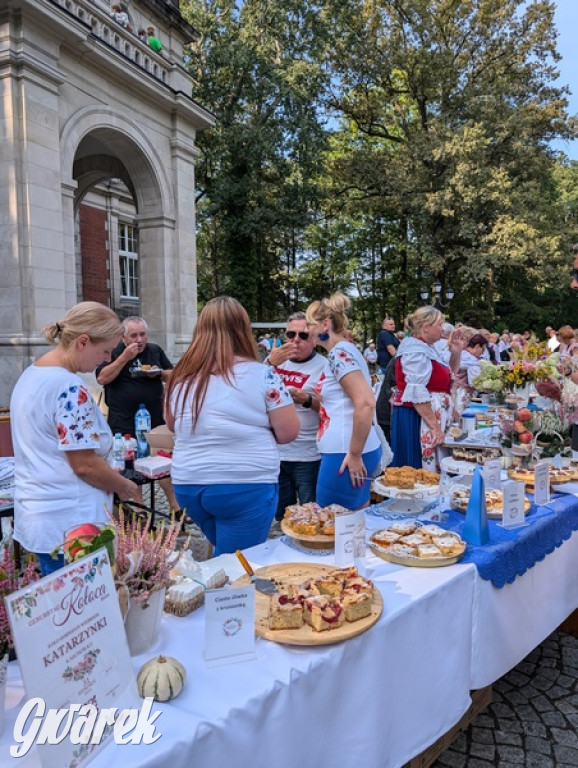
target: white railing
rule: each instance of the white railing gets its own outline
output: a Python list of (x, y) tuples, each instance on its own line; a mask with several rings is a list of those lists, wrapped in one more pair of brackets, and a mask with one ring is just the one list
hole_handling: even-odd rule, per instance
[(86, 0), (51, 0), (69, 13), (91, 27), (93, 36), (102, 41), (164, 84), (168, 84), (171, 65), (163, 56), (153, 51), (134, 34), (117, 23), (105, 12), (93, 3)]

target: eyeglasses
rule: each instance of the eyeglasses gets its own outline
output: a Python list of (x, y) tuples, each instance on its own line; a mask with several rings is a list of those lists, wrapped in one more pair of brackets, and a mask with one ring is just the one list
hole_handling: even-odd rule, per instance
[(295, 331), (287, 331), (286, 333), (286, 337), (290, 340), (294, 340), (297, 335), (302, 340), (308, 340), (310, 335), (309, 332), (301, 331), (297, 332)]

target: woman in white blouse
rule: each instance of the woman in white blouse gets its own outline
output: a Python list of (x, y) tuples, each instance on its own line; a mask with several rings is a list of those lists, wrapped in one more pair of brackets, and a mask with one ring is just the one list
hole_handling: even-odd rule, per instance
[(299, 421), (292, 398), (279, 376), (272, 367), (259, 362), (248, 315), (240, 302), (224, 295), (210, 300), (200, 313), (190, 346), (173, 370), (167, 387), (165, 415), (167, 426), (176, 433), (171, 472), (175, 493), (180, 506), (199, 526), (214, 546), (216, 555), (254, 546), (266, 540), (277, 506), (280, 459), (277, 444), (292, 442), (299, 434)]
[(375, 406), (368, 366), (361, 353), (347, 338), (348, 321), (345, 313), (350, 305), (349, 299), (340, 292), (311, 304), (306, 313), (307, 323), (316, 343), (328, 351), (327, 365), (318, 382), (316, 392), (321, 401), (317, 442), (321, 458), (317, 485), (316, 502), (322, 506), (337, 503), (349, 509), (357, 509), (369, 504), (372, 477), (379, 464), (382, 450), (380, 440), (372, 424)]
[(411, 336), (404, 339), (397, 350), (396, 361), (396, 392), (392, 417), (392, 448), (394, 453), (393, 466), (411, 466), (436, 471), (437, 467), (436, 448), (444, 442), (446, 429), (451, 420), (453, 406), (451, 396), (452, 372), (457, 373), (465, 342), (459, 329), (452, 332), (447, 340), (450, 354), (449, 365), (445, 364), (439, 356), (434, 345), (441, 338), (444, 316), (436, 307), (426, 306), (415, 311), (407, 320)]

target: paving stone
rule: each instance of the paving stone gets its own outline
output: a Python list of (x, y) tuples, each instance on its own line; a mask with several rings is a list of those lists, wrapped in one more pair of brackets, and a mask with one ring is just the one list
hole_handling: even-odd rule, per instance
[(540, 753), (530, 752), (526, 752), (526, 764), (527, 768), (554, 768), (555, 764), (552, 758), (547, 756)]
[(562, 660), (564, 665), (569, 667), (578, 668), (578, 648), (564, 648), (562, 651)]
[(468, 745), (466, 733), (462, 732), (454, 741), (451, 746), (451, 749), (460, 752), (466, 752)]
[(557, 684), (554, 684), (548, 691), (548, 696), (553, 700), (557, 700), (568, 696), (568, 690), (567, 688)]
[(500, 731), (507, 733), (512, 733), (523, 734), (522, 724), (516, 720), (498, 720), (497, 729)]
[(561, 699), (557, 701), (555, 708), (563, 714), (569, 719), (571, 715), (572, 716), (577, 716), (578, 712), (575, 704), (568, 699)]
[[(502, 744), (516, 746), (522, 746), (522, 737), (520, 734), (497, 730), (493, 735), (497, 744)], [(474, 736), (472, 740), (475, 740)]]
[(482, 713), (475, 718), (472, 724), (475, 726), (486, 728), (494, 728), (495, 724), (494, 718), (484, 713)]
[(491, 709), (492, 712), (495, 716), (505, 718), (515, 717), (515, 714), (511, 707), (507, 704), (498, 702), (496, 703), (492, 702)]
[(547, 734), (547, 729), (542, 723), (538, 722), (523, 722), (522, 725), (523, 731), (527, 736), (531, 736), (545, 738)]
[(528, 703), (528, 698), (519, 691), (513, 691), (508, 694), (507, 699), (508, 703), (515, 707), (519, 705), (524, 705)]
[(472, 742), (482, 744), (494, 744), (494, 734), (492, 730), (487, 728), (471, 727), (471, 736)]
[(566, 724), (566, 721), (563, 715), (556, 711), (543, 713), (542, 720), (546, 726), (564, 728)]
[(529, 699), (531, 699), (539, 695), (543, 695), (532, 685), (526, 685), (518, 691)]
[(523, 674), (518, 671), (518, 668), (515, 668), (508, 676), (508, 681), (517, 687), (521, 687), (526, 685), (531, 682), (532, 678), (530, 675)]
[(551, 657), (549, 658), (545, 658), (541, 659), (540, 664), (541, 668), (557, 668), (558, 664), (558, 658)]
[(537, 697), (532, 700), (532, 705), (537, 711), (541, 713), (545, 712), (552, 711), (554, 708), (553, 704), (549, 698), (543, 695), (538, 697)]
[(571, 676), (564, 674), (560, 674), (557, 681), (560, 686), (570, 689), (577, 683), (577, 679)]
[(528, 662), (529, 656), (523, 661), (519, 663), (511, 673), (508, 674), (508, 679), (510, 679), (512, 673), (517, 673), (515, 674), (524, 673), (530, 678), (535, 674), (536, 664)]
[(578, 764), (578, 750), (564, 745), (554, 745), (554, 755), (557, 762), (567, 763), (575, 768)]
[(548, 679), (552, 681), (556, 681), (560, 675), (560, 671), (556, 668), (551, 668), (542, 663), (540, 666), (540, 676), (544, 678)]
[(553, 727), (551, 730), (552, 738), (558, 743), (577, 749), (578, 747), (578, 736), (574, 730), (564, 730)]
[(504, 744), (498, 744), (497, 749), (498, 755), (500, 759), (515, 764), (524, 764), (524, 749)]
[(473, 757), (488, 761), (494, 764), (496, 748), (494, 745), (486, 744), (479, 744), (472, 742), (469, 752), (470, 758), (468, 762), (468, 767), (471, 763), (471, 758)]
[(534, 687), (541, 691), (548, 691), (553, 685), (552, 681), (540, 675), (539, 675), (534, 678), (533, 683)]
[(467, 768), (493, 768), (494, 764), (492, 761), (488, 761), (480, 759), (473, 758), (469, 758), (467, 764)]
[(527, 752), (528, 751), (539, 753), (543, 755), (552, 755), (552, 744), (548, 740), (532, 736), (527, 736), (525, 739), (525, 747)]
[(518, 717), (522, 720), (540, 722), (540, 717), (532, 706), (528, 705), (524, 705), (517, 708), (516, 712)]
[(448, 766), (451, 768), (464, 768), (468, 759), (467, 755), (458, 753), (450, 749), (443, 753), (433, 766), (439, 765)]

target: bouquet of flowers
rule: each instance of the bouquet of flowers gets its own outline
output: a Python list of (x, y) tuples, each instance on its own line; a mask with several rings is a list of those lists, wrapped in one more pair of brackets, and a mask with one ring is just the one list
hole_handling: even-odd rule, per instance
[(521, 360), (521, 361), (509, 363), (505, 372), (505, 384), (511, 388), (516, 387), (522, 387), (529, 383), (534, 382), (538, 379), (538, 372), (537, 365), (533, 362)]
[(480, 363), (481, 372), (473, 381), (473, 385), (476, 390), (486, 393), (498, 393), (503, 391), (505, 384), (503, 376), (502, 368), (488, 361), (482, 360)]
[(129, 596), (137, 603), (146, 605), (152, 593), (168, 586), (170, 581), (169, 571), (178, 558), (180, 553), (176, 550), (177, 542), (184, 520), (184, 514), (177, 520), (173, 514), (168, 525), (164, 519), (154, 532), (150, 530), (150, 517), (145, 523), (142, 519), (132, 516), (128, 518), (121, 504), (119, 511), (119, 519), (116, 531), (116, 570), (115, 579), (120, 602), (124, 615)]
[(0, 659), (14, 647), (9, 621), (5, 605), (4, 598), (21, 588), (25, 587), (41, 577), (34, 560), (30, 558), (22, 574), (17, 567), (11, 548), (7, 544), (2, 544), (2, 550), (0, 562)]

